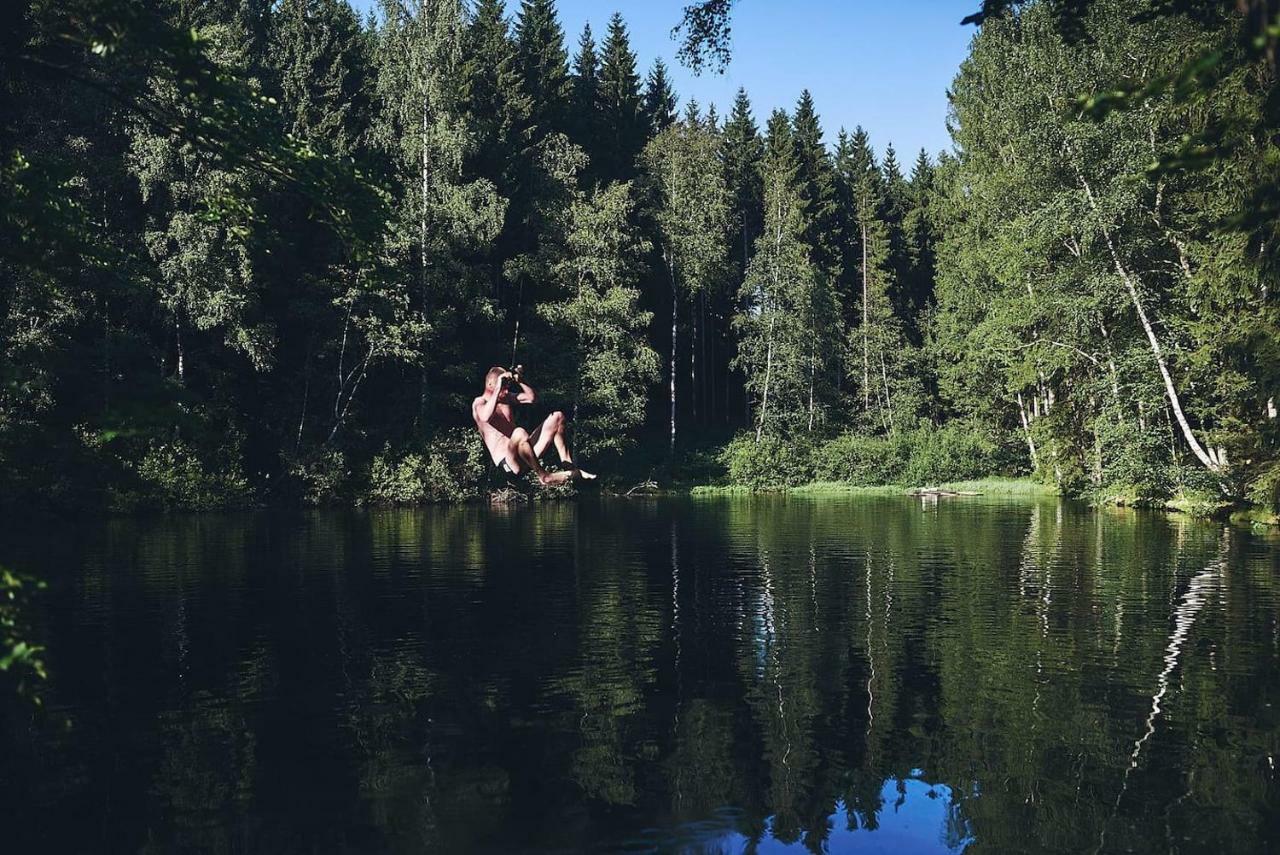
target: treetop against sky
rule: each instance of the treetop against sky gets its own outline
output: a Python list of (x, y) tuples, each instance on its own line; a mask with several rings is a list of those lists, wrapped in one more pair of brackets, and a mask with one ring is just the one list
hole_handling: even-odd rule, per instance
[[(670, 31), (679, 22), (686, 0), (558, 0), (557, 6), (569, 49), (572, 53), (583, 25), (588, 22), (598, 43), (606, 32), (609, 17), (616, 11), (624, 17), (642, 74), (658, 57), (665, 61), (682, 106), (692, 99), (705, 107), (713, 102), (721, 116), (727, 114), (737, 88), (745, 86), (760, 124), (775, 107), (792, 110), (803, 89), (811, 91), (820, 115), (827, 144), (833, 144), (839, 128), (865, 127), (879, 154), (891, 142), (901, 156), (911, 156), (922, 147), (934, 155), (951, 146), (946, 129), (947, 91), (975, 30), (958, 23), (974, 4), (943, 0), (926, 0), (909, 4), (845, 2), (838, 0), (759, 0), (736, 5), (732, 27), (733, 57), (723, 75), (709, 71), (697, 76), (679, 64)], [(349, 0), (362, 13), (377, 4), (374, 0)], [(513, 18), (519, 10), (519, 0), (507, 0), (507, 14)]]

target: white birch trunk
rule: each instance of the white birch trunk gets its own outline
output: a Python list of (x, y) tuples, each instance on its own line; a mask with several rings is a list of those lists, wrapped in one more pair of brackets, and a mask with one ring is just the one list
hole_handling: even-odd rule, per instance
[(868, 336), (869, 316), (867, 253), (867, 230), (864, 222), (860, 226), (862, 242), (862, 322), (863, 356), (863, 384), (864, 412), (869, 414), (870, 406), (869, 373), (869, 341)]
[(1039, 469), (1037, 449), (1030, 431), (1030, 422), (1021, 392), (1017, 392), (1016, 397), (1021, 423), (1029, 450), (1031, 460), (1034, 470)]
[(676, 413), (677, 373), (676, 359), (678, 340), (677, 316), (678, 302), (678, 295), (674, 267), (674, 261), (668, 251), (668, 267), (670, 278), (672, 307), (671, 312), (670, 394), (670, 453), (674, 457), (677, 428)]
[(763, 428), (767, 416), (773, 357), (773, 338), (775, 317), (771, 314), (767, 336), (766, 369), (762, 397), (761, 408), (757, 426), (756, 437), (757, 442), (761, 441)]
[[(1101, 225), (1102, 234), (1115, 269), (1124, 284), (1147, 338), (1165, 388), (1166, 397), (1185, 440), (1195, 456), (1206, 468), (1215, 473), (1221, 472), (1224, 466), (1214, 459), (1196, 437), (1187, 419), (1156, 332), (1142, 302), (1137, 285), (1136, 277), (1124, 264), (1115, 245), (1110, 228)], [(1096, 215), (1100, 212), (1090, 185), (1077, 168), (1077, 175), (1085, 191), (1091, 207)]]

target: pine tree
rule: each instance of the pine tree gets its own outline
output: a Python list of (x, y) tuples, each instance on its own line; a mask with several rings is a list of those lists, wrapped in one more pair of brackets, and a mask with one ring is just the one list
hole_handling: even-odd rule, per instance
[(270, 51), (265, 55), (273, 64), (280, 91), (280, 102), (288, 131), (319, 150), (346, 156), (355, 153), (369, 118), (369, 73), (365, 39), (359, 22), (350, 6), (340, 0), (283, 0), (271, 18)]
[(936, 191), (934, 186), (935, 168), (922, 148), (914, 165), (905, 196), (905, 213), (901, 224), (908, 265), (900, 289), (904, 303), (903, 318), (907, 335), (915, 345), (921, 344), (923, 337), (922, 323), (927, 307), (932, 303), (936, 268), (937, 225), (933, 202)]
[(808, 209), (805, 241), (815, 250), (817, 262), (833, 277), (838, 276), (840, 268), (838, 223), (837, 218), (835, 180), (830, 154), (822, 140), (823, 133), (811, 95), (806, 89), (800, 97), (793, 120), (794, 143), (796, 148), (797, 176), (802, 197)]
[(603, 46), (600, 82), (600, 117), (601, 131), (598, 174), (605, 181), (629, 179), (634, 173), (636, 158), (648, 139), (642, 114), (635, 54), (631, 50), (625, 25), (620, 15), (615, 13), (610, 20), (607, 37)]
[(464, 37), (462, 70), (463, 82), (460, 107), (467, 115), (468, 125), (475, 137), (471, 170), (495, 182), (508, 193), (518, 167), (518, 156), (526, 143), (531, 104), (520, 75), (516, 45), (510, 33), (503, 0), (479, 0)]
[(599, 91), (600, 83), (599, 60), (590, 24), (586, 23), (580, 35), (573, 67), (573, 91), (570, 130), (569, 137), (585, 151), (591, 160), (595, 160), (599, 134)]
[(862, 401), (862, 415), (865, 429), (891, 432), (915, 415), (919, 399), (908, 371), (914, 360), (910, 355), (890, 298), (896, 280), (892, 262), (892, 231), (886, 219), (886, 183), (864, 131), (860, 126), (851, 138), (843, 137), (838, 148), (836, 166), (842, 196), (846, 198), (851, 210), (844, 255), (856, 275), (850, 295), (858, 307), (856, 328), (850, 326), (848, 374), (856, 379)]
[(745, 272), (751, 247), (760, 230), (763, 191), (760, 173), (760, 162), (764, 152), (764, 145), (753, 117), (746, 89), (738, 88), (729, 121), (724, 125), (722, 151), (726, 185), (730, 194), (731, 220), (735, 235), (735, 253), (741, 272)]
[(644, 96), (643, 110), (649, 129), (649, 134), (655, 136), (676, 120), (677, 97), (670, 84), (666, 67), (661, 58), (656, 58), (647, 78)]
[(566, 132), (569, 108), (572, 91), (563, 31), (557, 17), (554, 0), (523, 0), (516, 28), (518, 67), (526, 92), (529, 97), (533, 139), (538, 140), (553, 132)]

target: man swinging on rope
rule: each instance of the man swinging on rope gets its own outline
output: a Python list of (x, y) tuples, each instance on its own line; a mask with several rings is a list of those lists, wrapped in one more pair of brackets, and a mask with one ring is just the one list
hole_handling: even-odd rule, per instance
[[(543, 485), (562, 483), (576, 477), (586, 480), (595, 479), (596, 475), (577, 468), (568, 449), (565, 436), (565, 418), (562, 412), (554, 411), (531, 434), (514, 424), (513, 404), (532, 404), (537, 398), (535, 391), (510, 371), (494, 366), (486, 374), (483, 394), (474, 400), (472, 406), (473, 418), (494, 463), (503, 472), (518, 476), (527, 467), (533, 470)], [(539, 458), (552, 443), (566, 469), (550, 474), (542, 467)]]

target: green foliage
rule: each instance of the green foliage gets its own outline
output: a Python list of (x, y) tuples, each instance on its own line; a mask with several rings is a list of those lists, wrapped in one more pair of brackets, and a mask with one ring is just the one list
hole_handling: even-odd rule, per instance
[(327, 445), (305, 451), (301, 454), (287, 454), (283, 456), (289, 492), (296, 495), (297, 500), (308, 506), (320, 506), (337, 502), (345, 497), (349, 485), (350, 473), (345, 455), (340, 449)]
[(35, 682), (47, 679), (47, 671), (43, 656), (44, 648), (31, 640), (28, 612), (31, 606), (31, 591), (45, 588), (45, 584), (0, 566), (0, 678), (12, 684), (16, 693), (30, 698), (39, 706), (41, 698)]
[(621, 15), (615, 12), (610, 20), (600, 57), (601, 62), (598, 93), (599, 115), (599, 140), (595, 154), (598, 171), (603, 180), (628, 180), (634, 176), (637, 158), (647, 139), (647, 121), (643, 109), (639, 75), (636, 69), (636, 57), (630, 46), (629, 37)]
[[(742, 90), (724, 124), (692, 102), (680, 113), (666, 68), (657, 62), (642, 85), (624, 21), (615, 15), (600, 47), (584, 28), (571, 74), (554, 0), (521, 0), (513, 32), (503, 0), (389, 0), (365, 22), (340, 0), (142, 5), (109, 0), (25, 4), (0, 42), (0, 460), (9, 477), (5, 501), (179, 509), (267, 499), (323, 503), (361, 496), (349, 473), (377, 473), (388, 502), (430, 494), (422, 439), (460, 421), (487, 366), (524, 361), (539, 384), (538, 409), (565, 411), (578, 451), (615, 456), (645, 445), (692, 448), (750, 426), (761, 441), (812, 444), (843, 431), (823, 456), (782, 470), (858, 482), (934, 480), (985, 469), (1031, 471), (1071, 492), (1157, 502), (1193, 495), (1247, 497), (1272, 507), (1280, 436), (1274, 398), (1280, 375), (1274, 220), (1261, 217), (1275, 191), (1273, 33), (1228, 8), (1190, 19), (1164, 2), (1034, 0), (985, 20), (952, 87), (954, 154), (918, 157), (908, 177), (891, 144), (877, 151), (861, 127), (826, 147), (818, 107), (805, 91), (791, 114), (775, 112), (762, 139)], [(690, 45), (723, 36), (729, 3), (694, 4)]]
[(800, 485), (813, 481), (833, 482), (866, 487), (885, 485), (926, 486), (984, 477), (1009, 469), (1011, 462), (999, 443), (993, 441), (979, 425), (955, 421), (939, 428), (925, 424), (913, 429), (880, 436), (848, 433), (815, 444), (804, 438), (794, 442), (775, 435), (763, 435), (757, 444), (754, 437), (740, 436), (728, 445), (723, 455), (731, 483), (756, 489)]
[(488, 465), (487, 453), (472, 430), (458, 429), (443, 432), (429, 441), (421, 451), (395, 454), (389, 446), (371, 462), (367, 499), (373, 504), (406, 505), (430, 502), (460, 502), (476, 499), (483, 495)]
[(636, 237), (630, 225), (634, 207), (629, 183), (616, 183), (589, 193), (578, 188), (577, 171), (581, 153), (560, 136), (557, 145), (546, 150), (545, 170), (560, 182), (558, 204), (546, 213), (549, 224), (539, 263), (554, 286), (553, 298), (539, 306), (539, 313), (551, 326), (547, 339), (559, 345), (559, 358), (548, 366), (553, 393), (568, 402), (574, 446), (587, 455), (621, 452), (632, 444), (632, 431), (643, 421), (647, 397), (640, 393), (657, 379), (658, 357), (642, 336), (653, 315), (641, 309), (637, 285), (647, 244)]
[(1023, 434), (1035, 466), (1072, 490), (1123, 494), (1137, 501), (1161, 501), (1187, 488), (1189, 462), (1210, 476), (1216, 490), (1233, 492), (1277, 452), (1270, 390), (1275, 388), (1276, 315), (1273, 253), (1255, 238), (1218, 229), (1251, 189), (1262, 151), (1239, 146), (1213, 173), (1193, 170), (1149, 175), (1146, 166), (1174, 151), (1201, 129), (1243, 112), (1261, 116), (1268, 96), (1238, 78), (1220, 81), (1211, 97), (1192, 104), (1167, 91), (1147, 93), (1141, 110), (1114, 111), (1098, 118), (1080, 115), (1077, 96), (1108, 84), (1153, 79), (1171, 72), (1240, 24), (1231, 14), (1203, 25), (1163, 13), (1135, 18), (1133, 4), (1096, 0), (1079, 21), (1090, 37), (1077, 43), (1063, 37), (1050, 3), (1028, 3), (1018, 15), (986, 22), (952, 89), (958, 159), (942, 164), (933, 178), (940, 191), (928, 214), (939, 229), (937, 305), (929, 335), (941, 396), (953, 408)]
[(677, 96), (671, 86), (667, 69), (661, 58), (656, 58), (646, 80), (642, 109), (645, 118), (649, 125), (649, 133), (656, 136), (676, 121)]
[(228, 507), (240, 507), (251, 503), (255, 495), (240, 469), (233, 453), (230, 460), (204, 460), (189, 443), (177, 439), (169, 441), (152, 441), (136, 463), (127, 464), (137, 477), (132, 487), (114, 491), (109, 503), (114, 511), (153, 509), (168, 511), (197, 511)]
[(1002, 458), (1000, 446), (994, 442), (980, 426), (958, 422), (952, 422), (940, 427), (922, 426), (905, 433), (901, 440), (901, 452), (906, 460), (901, 477), (903, 482), (912, 485), (932, 485), (982, 477), (998, 473), (1007, 465)]
[(1280, 514), (1280, 462), (1273, 463), (1254, 479), (1247, 495), (1249, 501), (1260, 508), (1273, 514)]
[(571, 92), (567, 53), (564, 47), (564, 34), (556, 16), (554, 0), (522, 0), (516, 28), (517, 67), (530, 103), (530, 118), (536, 137), (540, 138), (550, 133), (565, 131)]
[(895, 442), (895, 438), (847, 433), (821, 444), (814, 452), (816, 481), (840, 482), (861, 486), (873, 486), (900, 483), (908, 461), (901, 454), (904, 443)]
[(758, 490), (775, 489), (807, 483), (813, 479), (812, 452), (804, 440), (792, 441), (770, 434), (758, 438), (752, 434), (743, 434), (734, 438), (725, 448), (721, 455), (721, 461), (727, 469), (731, 484)]

